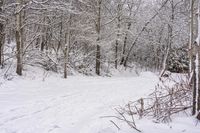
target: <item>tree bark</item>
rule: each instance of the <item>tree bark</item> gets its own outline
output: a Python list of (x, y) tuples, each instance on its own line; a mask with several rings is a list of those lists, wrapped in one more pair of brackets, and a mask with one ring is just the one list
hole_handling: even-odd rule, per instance
[(101, 48), (99, 42), (100, 44), (100, 38), (101, 24), (101, 5), (102, 7), (101, 3), (102, 5), (102, 0), (98, 0), (98, 13), (97, 20), (96, 29), (97, 35), (98, 36), (97, 39), (96, 43), (97, 41), (96, 52), (96, 74), (99, 75), (100, 75), (100, 71), (101, 61), (100, 63), (101, 55), (101, 51), (100, 53)]
[(67, 76), (67, 71), (68, 57), (68, 46), (65, 46), (64, 53), (64, 77), (66, 80)]
[[(63, 15), (61, 16), (60, 29), (59, 42), (58, 41), (57, 54), (62, 46), (62, 42), (63, 28)], [(69, 28), (69, 27), (68, 26), (68, 28)]]
[(189, 51), (188, 55), (189, 57), (189, 70), (188, 74), (191, 78), (192, 71), (194, 70), (193, 61), (193, 55), (191, 51), (192, 49), (192, 45), (194, 41), (194, 35), (193, 37), (194, 33), (193, 35), (194, 29), (194, 13), (193, 15), (194, 11), (194, 0), (190, 0), (190, 32), (189, 37), (190, 35), (189, 42), (189, 47), (188, 45)]
[[(192, 77), (190, 77), (191, 79), (191, 83), (190, 83), (193, 93), (193, 102), (192, 115), (195, 115), (196, 114), (197, 106), (196, 108), (197, 100), (196, 102), (197, 93), (195, 92), (197, 92), (196, 88), (197, 90), (196, 85), (197, 82), (196, 77), (196, 73), (195, 69), (193, 69), (193, 73), (189, 75)], [(195, 66), (195, 62), (194, 61), (192, 62), (193, 64), (191, 65)], [(195, 55), (193, 59), (194, 60), (195, 60)]]
[[(124, 41), (123, 49), (122, 54), (122, 58), (120, 64), (121, 65), (124, 63), (125, 59), (125, 55), (127, 43), (128, 37), (128, 33), (126, 33)], [(129, 31), (131, 27), (131, 22), (128, 23), (128, 29), (127, 27), (128, 31)]]
[(117, 20), (117, 37), (115, 47), (115, 69), (119, 68), (118, 67), (118, 54), (119, 40), (120, 35), (121, 21), (121, 14), (122, 6), (120, 2), (121, 1), (118, 1), (117, 10), (118, 15)]
[(196, 53), (197, 51), (196, 56), (196, 67), (195, 65), (196, 72), (196, 76), (195, 74), (196, 78), (196, 94), (197, 92), (196, 96), (197, 106), (196, 104), (197, 111), (200, 111), (200, 72), (199, 74), (200, 68), (200, 48), (199, 50), (200, 42), (200, 0), (198, 2), (198, 37), (197, 42)]
[(22, 23), (21, 16), (21, 11), (20, 7), (21, 9), (22, 0), (18, 0), (16, 1), (20, 4), (17, 5), (16, 20), (16, 29), (15, 33), (16, 43), (17, 51), (16, 55), (17, 59), (17, 64), (16, 73), (21, 76), (22, 74), (22, 44), (21, 29), (21, 21)]
[(166, 55), (164, 57), (163, 63), (163, 67), (161, 73), (160, 72), (160, 77), (162, 77), (164, 73), (168, 68), (168, 58), (170, 54), (171, 50), (171, 46), (173, 43), (173, 30), (174, 16), (175, 18), (174, 14), (175, 8), (174, 4), (174, 0), (171, 0), (170, 5), (171, 3), (171, 13), (170, 20), (171, 24), (168, 24), (168, 39), (167, 48)]
[(191, 80), (190, 85), (193, 91), (193, 102), (192, 115), (195, 115), (196, 113), (196, 94), (197, 96), (196, 91), (196, 73), (194, 69), (195, 64), (194, 60), (195, 61), (192, 50), (192, 46), (194, 41), (194, 33), (193, 35), (194, 29), (194, 0), (190, 0), (190, 32), (189, 36), (190, 36), (189, 40), (189, 44), (188, 48), (189, 50), (188, 54), (189, 60), (189, 69), (188, 74)]
[[(0, 22), (0, 65), (3, 65), (3, 52), (4, 38), (4, 26), (3, 22)], [(2, 13), (2, 8), (1, 8), (3, 5), (3, 0), (0, 0), (0, 13)]]
[(69, 18), (67, 33), (65, 35), (65, 42), (64, 57), (64, 77), (66, 80), (67, 76), (67, 67), (69, 60), (69, 48), (71, 44), (71, 29), (70, 31), (71, 23), (72, 16), (73, 15), (69, 14)]

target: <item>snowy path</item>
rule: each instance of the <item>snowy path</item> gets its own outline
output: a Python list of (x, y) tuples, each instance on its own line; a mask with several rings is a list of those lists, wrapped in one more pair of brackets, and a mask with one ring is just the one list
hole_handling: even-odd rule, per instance
[[(111, 115), (115, 112), (111, 109), (120, 104), (125, 104), (130, 100), (134, 100), (144, 96), (152, 90), (157, 82), (157, 78), (150, 74), (145, 74), (139, 77), (121, 77), (109, 78), (87, 77), (71, 77), (66, 80), (59, 78), (52, 77), (45, 80), (45, 82), (40, 79), (28, 80), (19, 79), (6, 82), (0, 86), (0, 133), (113, 133), (117, 132), (114, 127), (110, 124), (108, 119), (100, 119), (100, 116)], [(167, 125), (166, 130), (170, 128)]]

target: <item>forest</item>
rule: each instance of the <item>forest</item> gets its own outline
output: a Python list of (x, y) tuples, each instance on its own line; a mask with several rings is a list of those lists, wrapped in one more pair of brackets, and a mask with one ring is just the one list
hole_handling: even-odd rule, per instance
[[(45, 133), (49, 132), (58, 133), (123, 133), (148, 132), (148, 127), (151, 132), (176, 133), (180, 132), (193, 133), (198, 133), (200, 129), (198, 122), (200, 119), (200, 47), (200, 0), (0, 0), (0, 109), (0, 133)], [(156, 123), (159, 123), (159, 128), (154, 130)], [(171, 123), (170, 127), (165, 127), (165, 123)], [(180, 125), (181, 130), (175, 126)], [(113, 111), (108, 111), (111, 107)], [(189, 123), (180, 123), (186, 121)], [(103, 109), (102, 113), (99, 109)], [(151, 122), (147, 119), (151, 118)], [(134, 129), (129, 131), (129, 128)]]
[[(126, 68), (138, 67), (144, 69), (158, 71), (165, 69), (175, 72), (187, 72), (189, 63), (187, 54), (189, 42), (190, 4), (188, 0), (137, 0), (83, 0), (21, 0), (17, 1), (11, 0), (1, 0), (1, 66), (4, 67), (11, 65), (12, 59), (16, 60), (15, 64), (17, 75), (23, 75), (23, 66), (30, 65), (39, 66), (45, 69), (61, 73), (66, 77), (72, 69), (81, 73), (89, 75), (104, 75), (109, 74), (110, 70), (114, 68), (117, 69), (122, 66)], [(194, 29), (194, 35), (198, 31)]]

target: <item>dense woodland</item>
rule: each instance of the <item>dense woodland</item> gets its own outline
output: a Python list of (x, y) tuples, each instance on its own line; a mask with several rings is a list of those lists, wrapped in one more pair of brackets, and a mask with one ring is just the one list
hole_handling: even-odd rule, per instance
[(65, 78), (72, 69), (81, 73), (91, 75), (96, 73), (98, 75), (107, 75), (111, 69), (117, 69), (123, 67), (127, 68), (140, 67), (151, 70), (158, 71), (164, 69), (176, 72), (187, 72), (189, 64), (187, 55), (189, 39), (190, 2), (187, 0), (1, 0), (0, 4), (1, 8), (0, 13), (1, 46), (0, 61), (2, 68), (9, 66), (11, 63), (15, 65), (17, 74), (22, 75), (24, 67), (28, 65), (40, 66), (48, 70), (64, 73)]
[(200, 30), (200, 20), (198, 0), (0, 0), (0, 62), (1, 68), (6, 72), (10, 69), (15, 68), (17, 74), (22, 75), (27, 66), (41, 67), (49, 71), (53, 71), (61, 74), (62, 72), (64, 79), (74, 71), (87, 75), (94, 75), (107, 76), (114, 69), (137, 68), (159, 72), (161, 77), (167, 71), (179, 73), (188, 73), (190, 77), (190, 84), (193, 89), (193, 115), (196, 110), (200, 110), (200, 105), (199, 72), (199, 40), (198, 33)]

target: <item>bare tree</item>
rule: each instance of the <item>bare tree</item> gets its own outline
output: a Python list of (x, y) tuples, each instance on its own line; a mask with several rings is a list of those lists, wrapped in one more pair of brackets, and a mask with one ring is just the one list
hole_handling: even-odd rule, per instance
[[(17, 3), (10, 0), (6, 1), (5, 11), (8, 17), (6, 27), (6, 36), (12, 36), (17, 39), (12, 43), (16, 43), (17, 67), (17, 72), (20, 76), (22, 73), (22, 67), (26, 65), (39, 65), (48, 70), (52, 70), (56, 72), (64, 72), (64, 77), (67, 77), (67, 65), (82, 73), (102, 75), (110, 72), (109, 70), (114, 67), (118, 70), (118, 64), (123, 65), (126, 67), (128, 63), (135, 64), (154, 69), (156, 65), (160, 72), (162, 62), (166, 62), (167, 58), (163, 59), (163, 55), (169, 55), (168, 49), (172, 46), (178, 46), (186, 42), (188, 38), (188, 32), (184, 28), (181, 32), (176, 30), (182, 26), (176, 25), (176, 22), (182, 23), (181, 25), (186, 27), (188, 22), (184, 21), (186, 17), (182, 18), (175, 18), (175, 27), (172, 20), (171, 13), (173, 12), (177, 13), (181, 4), (178, 4), (178, 8), (171, 9), (171, 3), (175, 5), (181, 1), (169, 0), (158, 1), (152, 5), (147, 1), (141, 2), (141, 0), (117, 0), (116, 2), (107, 0), (73, 0), (73, 5), (70, 5), (70, 1), (64, 0), (36, 0), (32, 1), (26, 0), (18, 0)], [(177, 41), (173, 37), (177, 35), (182, 35), (185, 40)], [(14, 59), (12, 53), (7, 54), (3, 54), (7, 59), (11, 58)], [(72, 14), (73, 18), (69, 21), (69, 14)], [(16, 31), (15, 33), (7, 32), (10, 30)], [(171, 37), (173, 41), (169, 41)], [(163, 49), (168, 46), (165, 50)], [(14, 15), (14, 10), (16, 10)]]
[[(4, 35), (5, 37), (4, 33), (5, 35), (4, 31), (5, 27), (2, 21), (0, 21), (0, 65), (3, 65), (3, 52), (4, 40)], [(0, 0), (0, 14), (2, 14), (3, 13), (2, 8), (3, 4), (3, 0)]]
[[(125, 60), (125, 56), (127, 47), (128, 35), (131, 33), (129, 33), (131, 29), (132, 23), (133, 23), (132, 19), (135, 19), (131, 17), (135, 17), (137, 14), (139, 10), (141, 4), (141, 0), (137, 1), (137, 2), (136, 4), (134, 0), (129, 0), (127, 3), (127, 8), (128, 12), (127, 21), (125, 24), (127, 25), (127, 29), (126, 30), (123, 44), (122, 51), (122, 55), (120, 63), (120, 65), (123, 65)], [(134, 11), (135, 6), (136, 6), (136, 10)]]
[(118, 0), (117, 3), (117, 37), (115, 45), (115, 69), (119, 68), (118, 67), (118, 59), (119, 61), (118, 57), (118, 53), (119, 49), (118, 51), (120, 36), (121, 25), (122, 17), (121, 19), (122, 13), (123, 4), (121, 0)]
[(22, 5), (23, 1), (21, 0), (17, 0), (18, 4), (16, 10), (16, 36), (15, 34), (16, 38), (17, 52), (17, 65), (16, 72), (18, 75), (22, 75), (22, 69), (23, 65), (22, 60), (22, 54), (23, 50), (22, 47), (23, 49), (22, 43), (23, 45), (22, 40), (21, 28), (22, 26), (22, 16), (21, 18)]
[(188, 52), (189, 60), (189, 71), (188, 73), (191, 80), (190, 83), (192, 89), (193, 87), (193, 104), (192, 115), (195, 115), (196, 113), (196, 82), (195, 84), (196, 79), (194, 68), (194, 56), (192, 51), (193, 47), (192, 49), (194, 41), (194, 33), (193, 35), (194, 29), (194, 0), (190, 0), (190, 30), (189, 37), (190, 35), (189, 42), (189, 46), (188, 44), (189, 50), (189, 54)]
[(100, 36), (101, 32), (101, 12), (102, 4), (102, 0), (97, 0), (97, 9), (98, 7), (97, 11), (97, 15), (96, 26), (97, 38), (96, 53), (96, 74), (99, 75), (100, 75), (100, 70), (101, 64), (100, 59), (101, 61), (101, 48), (99, 42), (100, 44), (100, 40), (101, 34)]
[(65, 41), (64, 56), (64, 78), (67, 78), (67, 66), (69, 62), (68, 63), (69, 54), (69, 50), (71, 43), (71, 32), (70, 27), (71, 29), (71, 22), (72, 16), (69, 12), (68, 22), (67, 27), (67, 33), (65, 33)]
[(196, 67), (195, 65), (196, 73), (196, 80), (197, 80), (196, 85), (196, 89), (197, 95), (196, 93), (197, 99), (196, 97), (197, 105), (197, 111), (200, 111), (200, 81), (199, 83), (200, 79), (200, 71), (199, 73), (200, 69), (200, 48), (199, 50), (200, 42), (200, 0), (198, 2), (198, 32), (197, 43), (198, 47), (196, 47), (196, 52), (197, 50), (196, 55)]

